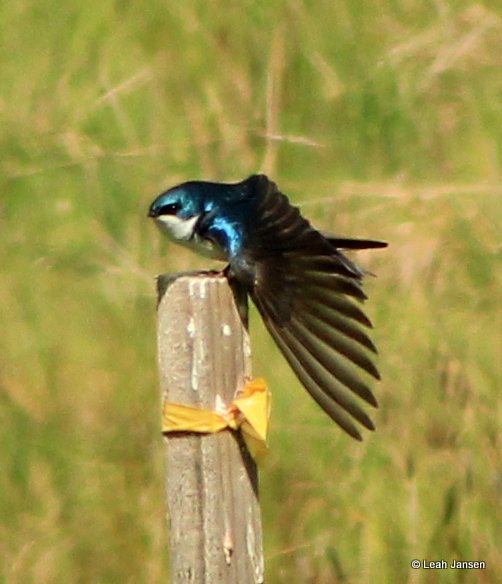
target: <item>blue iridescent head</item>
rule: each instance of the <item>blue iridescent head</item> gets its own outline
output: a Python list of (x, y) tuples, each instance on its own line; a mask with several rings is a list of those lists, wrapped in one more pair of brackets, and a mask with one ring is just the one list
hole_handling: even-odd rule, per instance
[(152, 203), (149, 209), (148, 216), (155, 219), (159, 219), (165, 216), (176, 216), (186, 220), (207, 210), (205, 207), (205, 199), (203, 190), (200, 187), (200, 183), (194, 182), (187, 182), (169, 189), (158, 196)]

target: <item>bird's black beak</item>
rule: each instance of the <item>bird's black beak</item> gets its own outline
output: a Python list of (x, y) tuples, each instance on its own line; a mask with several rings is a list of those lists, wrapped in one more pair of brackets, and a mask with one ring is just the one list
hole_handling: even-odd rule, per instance
[(156, 209), (154, 204), (152, 204), (149, 209), (148, 212), (147, 217), (150, 218), (156, 218), (158, 215), (158, 213)]

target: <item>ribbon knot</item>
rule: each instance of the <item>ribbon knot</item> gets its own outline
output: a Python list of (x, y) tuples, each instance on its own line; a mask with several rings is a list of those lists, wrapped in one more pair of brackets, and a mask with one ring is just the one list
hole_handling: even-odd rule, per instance
[(270, 410), (270, 394), (264, 379), (258, 378), (246, 383), (243, 389), (227, 408), (222, 408), (221, 412), (166, 401), (163, 406), (162, 433), (187, 432), (209, 434), (219, 432), (228, 428), (235, 431), (240, 430), (241, 434), (252, 457), (256, 460), (262, 459), (267, 450), (266, 440)]

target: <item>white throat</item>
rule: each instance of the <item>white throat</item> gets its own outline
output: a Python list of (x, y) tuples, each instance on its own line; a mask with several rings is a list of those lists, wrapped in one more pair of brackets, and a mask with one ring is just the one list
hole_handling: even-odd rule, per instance
[(170, 239), (179, 244), (186, 246), (203, 255), (215, 259), (226, 261), (226, 256), (222, 249), (211, 240), (200, 238), (194, 230), (200, 216), (201, 215), (197, 215), (188, 219), (182, 219), (174, 215), (162, 215), (155, 218), (160, 228), (167, 234)]
[(187, 241), (193, 238), (195, 226), (199, 218), (199, 214), (188, 219), (183, 219), (174, 215), (161, 215), (156, 218), (160, 225), (167, 233), (171, 238), (177, 241)]

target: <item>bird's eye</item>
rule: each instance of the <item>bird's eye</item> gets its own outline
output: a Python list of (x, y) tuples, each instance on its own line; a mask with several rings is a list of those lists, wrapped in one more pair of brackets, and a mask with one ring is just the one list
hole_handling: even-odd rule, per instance
[(169, 203), (161, 206), (159, 210), (159, 215), (174, 215), (179, 211), (181, 207), (180, 203), (176, 202), (172, 203)]

